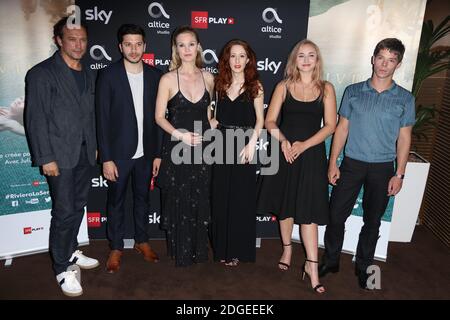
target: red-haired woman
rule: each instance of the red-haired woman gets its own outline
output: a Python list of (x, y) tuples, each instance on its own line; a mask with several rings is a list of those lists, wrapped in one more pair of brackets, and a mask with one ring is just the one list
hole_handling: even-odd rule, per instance
[(212, 214), (211, 237), (215, 260), (223, 262), (228, 266), (237, 266), (239, 261), (248, 262), (254, 262), (256, 254), (255, 242), (256, 236), (256, 163), (255, 153), (257, 140), (264, 123), (263, 100), (263, 88), (260, 82), (256, 67), (256, 55), (247, 42), (235, 39), (228, 42), (223, 49), (219, 61), (219, 73), (215, 80), (215, 87), (217, 98), (215, 117), (211, 122), (223, 133), (223, 164), (216, 163), (213, 167), (212, 184)]

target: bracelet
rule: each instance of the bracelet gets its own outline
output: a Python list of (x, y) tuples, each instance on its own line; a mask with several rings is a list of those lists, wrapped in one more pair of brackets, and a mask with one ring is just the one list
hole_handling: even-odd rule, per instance
[(404, 174), (395, 174), (395, 178), (396, 177), (400, 179), (403, 180), (405, 176)]

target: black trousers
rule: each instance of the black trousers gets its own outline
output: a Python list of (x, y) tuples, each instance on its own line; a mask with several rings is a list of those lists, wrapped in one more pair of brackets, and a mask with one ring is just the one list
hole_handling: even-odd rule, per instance
[(81, 147), (80, 157), (78, 163), (73, 169), (59, 169), (61, 175), (54, 177), (47, 176), (47, 179), (52, 199), (52, 204), (49, 243), (49, 248), (53, 262), (53, 269), (56, 275), (65, 271), (70, 264), (69, 260), (72, 254), (76, 249), (78, 245), (77, 237), (84, 212), (84, 207), (87, 205), (90, 186), (91, 171), (93, 167), (88, 161), (85, 144)]
[(394, 169), (393, 162), (375, 163), (371, 163), (360, 161), (345, 157), (340, 167), (341, 176), (336, 185), (332, 191), (330, 202), (330, 223), (327, 225), (324, 238), (325, 248), (324, 261), (329, 266), (335, 266), (339, 265), (340, 255), (344, 239), (345, 225), (346, 220), (351, 214), (354, 205), (362, 186), (364, 187), (363, 204), (363, 220), (364, 224), (360, 232), (356, 255), (356, 265), (359, 270), (365, 271), (373, 262), (382, 217), (386, 209), (389, 199), (387, 195), (389, 181), (394, 174)]
[(125, 210), (124, 206), (129, 178), (132, 177), (133, 205), (133, 211), (135, 235), (134, 238), (136, 243), (148, 242), (149, 189), (152, 167), (152, 161), (142, 158), (127, 160), (114, 160), (117, 167), (119, 176), (116, 182), (108, 181), (107, 207), (108, 211), (107, 229), (107, 233), (110, 244), (111, 250), (123, 250), (124, 244), (123, 240), (125, 232)]

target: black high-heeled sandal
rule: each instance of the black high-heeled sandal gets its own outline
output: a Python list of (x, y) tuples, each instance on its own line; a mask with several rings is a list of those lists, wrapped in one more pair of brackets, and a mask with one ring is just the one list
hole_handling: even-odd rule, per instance
[[(281, 261), (279, 261), (278, 264), (278, 268), (282, 271), (286, 271), (290, 268), (290, 264), (285, 263)], [(282, 243), (283, 247), (292, 246), (292, 243), (286, 244)], [(280, 265), (282, 266), (284, 267), (280, 267)]]
[[(306, 272), (306, 262), (317, 263), (317, 264), (319, 263), (318, 261), (314, 261), (312, 260), (306, 259), (303, 265), (302, 272), (303, 270), (302, 276), (302, 280), (304, 280), (306, 274), (310, 279), (310, 276), (308, 272)], [(317, 290), (321, 288), (325, 288), (322, 284), (318, 283), (315, 287), (311, 287), (313, 288), (311, 289), (317, 293), (321, 294), (325, 293), (325, 291), (321, 292)]]
[(229, 266), (234, 267), (238, 266), (239, 262), (239, 259), (237, 258), (232, 258), (230, 262), (225, 262), (225, 266)]

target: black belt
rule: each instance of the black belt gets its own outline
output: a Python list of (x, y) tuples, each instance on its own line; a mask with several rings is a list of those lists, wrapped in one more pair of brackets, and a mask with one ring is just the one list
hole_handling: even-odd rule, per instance
[(230, 129), (235, 130), (240, 129), (244, 130), (253, 129), (253, 127), (251, 126), (238, 126), (230, 125), (226, 125), (219, 123), (218, 122), (217, 129)]

